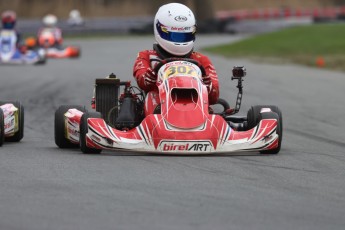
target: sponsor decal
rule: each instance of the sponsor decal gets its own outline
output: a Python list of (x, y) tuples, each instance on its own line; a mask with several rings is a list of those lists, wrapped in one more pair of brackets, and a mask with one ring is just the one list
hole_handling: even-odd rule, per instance
[(97, 136), (93, 134), (91, 134), (91, 139), (99, 143), (100, 141), (101, 143), (101, 139)]
[(4, 125), (4, 130), (10, 129), (13, 125), (14, 127), (14, 119), (11, 119), (9, 122)]
[(170, 30), (173, 31), (191, 31), (192, 29), (192, 27), (171, 27)]
[(75, 129), (68, 127), (67, 129), (69, 134), (76, 136), (79, 136), (79, 131)]
[(188, 20), (187, 17), (180, 15), (181, 16), (176, 16), (174, 19), (179, 22), (184, 22)]
[(160, 151), (167, 152), (180, 152), (178, 151), (187, 152), (210, 152), (213, 147), (210, 141), (162, 141), (159, 145), (159, 147)]

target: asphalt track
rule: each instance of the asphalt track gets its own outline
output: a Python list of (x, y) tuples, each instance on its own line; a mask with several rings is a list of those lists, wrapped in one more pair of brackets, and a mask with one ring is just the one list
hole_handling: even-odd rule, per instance
[[(60, 104), (74, 104), (89, 105), (94, 79), (113, 72), (123, 79), (132, 79), (132, 67), (137, 51), (151, 47), (152, 37), (126, 37), (113, 39), (73, 41), (67, 43), (81, 45), (83, 57), (75, 60), (51, 60), (44, 66), (0, 66), (0, 100), (21, 100), (26, 109), (25, 134), (21, 143), (6, 143), (0, 149), (0, 229), (9, 230), (84, 229), (150, 229), (253, 229), (257, 230), (296, 229), (344, 229), (345, 223), (345, 117), (345, 74), (341, 73), (292, 65), (278, 65), (256, 64), (246, 60), (227, 59), (211, 56), (220, 76), (221, 96), (235, 103), (235, 83), (229, 79), (231, 67), (235, 65), (246, 65), (248, 72), (245, 82), (242, 115), (254, 104), (275, 104), (281, 108), (284, 118), (284, 137), (282, 149), (278, 155), (264, 156), (254, 153), (239, 153), (222, 156), (157, 156), (106, 151), (100, 155), (85, 155), (76, 150), (60, 150), (55, 146), (53, 133), (54, 111)], [(236, 37), (207, 36), (197, 39), (197, 49), (206, 44), (231, 41)]]

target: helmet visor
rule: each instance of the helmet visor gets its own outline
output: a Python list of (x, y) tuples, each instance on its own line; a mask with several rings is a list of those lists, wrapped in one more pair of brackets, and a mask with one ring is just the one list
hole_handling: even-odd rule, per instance
[(181, 43), (193, 41), (195, 40), (195, 31), (191, 32), (176, 32), (168, 31), (167, 27), (164, 26), (158, 22), (157, 21), (156, 28), (161, 38), (168, 41), (172, 42)]
[(14, 22), (3, 22), (3, 28), (6, 29), (13, 29), (15, 24)]

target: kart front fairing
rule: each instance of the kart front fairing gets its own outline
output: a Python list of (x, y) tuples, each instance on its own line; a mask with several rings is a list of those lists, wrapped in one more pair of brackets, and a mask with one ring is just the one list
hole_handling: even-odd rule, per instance
[(115, 129), (109, 125), (101, 118), (89, 118), (87, 122), (88, 124), (88, 132), (86, 135), (86, 143), (88, 147), (100, 149), (120, 149), (138, 151), (166, 153), (204, 154), (225, 152), (258, 150), (274, 148), (278, 143), (278, 136), (275, 131), (277, 127), (277, 119), (262, 119), (257, 126), (247, 131), (236, 131), (232, 129), (222, 116), (208, 113), (208, 95), (206, 86), (202, 83), (200, 70), (197, 66), (190, 63), (186, 64), (182, 62), (173, 62), (165, 65), (160, 69), (158, 81), (157, 81), (161, 103), (161, 113), (149, 115), (137, 127), (127, 131), (122, 131)]
[(161, 101), (161, 112), (162, 116), (167, 123), (171, 126), (182, 129), (191, 129), (203, 126), (206, 120), (208, 113), (208, 102), (207, 89), (201, 82), (198, 78), (184, 77), (174, 77), (167, 79), (164, 83), (159, 86), (160, 97)]
[(71, 46), (70, 46), (63, 48), (57, 47), (53, 47), (45, 48), (46, 53), (47, 57), (52, 58), (64, 58), (75, 57), (79, 56), (79, 48)]
[(179, 129), (171, 126), (164, 120), (160, 114), (148, 115), (139, 126), (126, 132), (117, 130), (106, 124), (104, 120), (99, 118), (88, 118), (88, 124), (89, 130), (86, 137), (88, 147), (104, 149), (120, 149), (138, 151), (166, 153), (181, 153), (190, 154), (194, 153), (198, 154), (221, 153), (237, 151), (257, 151), (276, 147), (278, 143), (278, 135), (276, 134), (277, 120), (273, 119), (262, 119), (259, 124), (251, 130), (238, 132), (231, 129), (231, 128), (220, 115), (210, 115), (206, 121), (204, 126), (189, 130)]

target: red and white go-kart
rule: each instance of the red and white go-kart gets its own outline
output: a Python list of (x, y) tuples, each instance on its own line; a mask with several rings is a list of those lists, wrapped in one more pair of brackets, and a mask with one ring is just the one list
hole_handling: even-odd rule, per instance
[[(95, 96), (96, 112), (89, 112), (82, 106), (65, 105), (58, 108), (55, 114), (55, 142), (60, 148), (79, 147), (83, 153), (100, 153), (103, 149), (119, 151), (128, 151), (167, 154), (212, 154), (245, 151), (255, 151), (268, 154), (276, 154), (280, 151), (282, 139), (283, 127), (281, 111), (275, 106), (252, 106), (245, 117), (233, 115), (239, 111), (242, 97), (242, 81), (246, 73), (244, 67), (234, 67), (232, 79), (238, 80), (238, 95), (235, 108), (230, 108), (225, 100), (221, 99), (217, 102), (224, 107), (224, 111), (213, 114), (209, 108), (207, 87), (202, 82), (202, 74), (205, 70), (195, 60), (187, 59), (168, 59), (156, 66), (155, 70), (158, 74), (157, 84), (160, 98), (160, 104), (151, 115), (143, 116), (144, 94), (137, 87), (131, 86), (129, 82), (122, 82), (115, 76), (105, 79), (96, 79)], [(123, 93), (119, 95), (119, 87), (124, 87)]]

